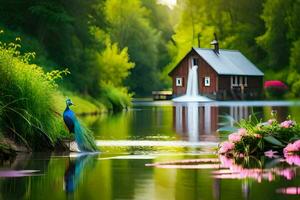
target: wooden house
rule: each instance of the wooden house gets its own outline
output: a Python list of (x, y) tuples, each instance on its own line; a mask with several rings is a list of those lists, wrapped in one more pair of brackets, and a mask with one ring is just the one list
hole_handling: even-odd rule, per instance
[(173, 69), (168, 75), (172, 77), (173, 91), (173, 96), (176, 97), (181, 96), (186, 94), (188, 74), (190, 68), (196, 64), (198, 67), (198, 82), (199, 94), (213, 99), (220, 100), (257, 99), (261, 96), (263, 87), (263, 80), (264, 74), (240, 52), (237, 50), (231, 50), (219, 49), (218, 43), (215, 39), (212, 43), (215, 47), (214, 49), (198, 48), (192, 48), (180, 62)]

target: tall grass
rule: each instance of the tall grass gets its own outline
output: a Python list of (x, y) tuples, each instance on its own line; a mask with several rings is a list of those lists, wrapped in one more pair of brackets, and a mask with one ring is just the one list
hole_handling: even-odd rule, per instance
[(61, 118), (55, 115), (54, 109), (55, 105), (54, 96), (57, 92), (55, 83), (44, 73), (41, 67), (33, 64), (29, 64), (30, 59), (35, 55), (31, 53), (20, 55), (18, 49), (20, 45), (12, 43), (8, 44), (0, 42), (0, 102), (2, 102), (2, 119), (1, 117), (3, 131), (9, 136), (30, 148), (37, 150), (48, 148), (52, 148), (57, 140), (67, 134), (64, 128)]

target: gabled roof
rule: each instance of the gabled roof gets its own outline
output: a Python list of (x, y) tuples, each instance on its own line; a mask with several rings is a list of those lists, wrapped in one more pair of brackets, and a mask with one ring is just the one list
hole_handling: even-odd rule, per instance
[(238, 75), (259, 76), (264, 76), (264, 73), (262, 72), (250, 61), (240, 52), (236, 50), (229, 50), (221, 49), (219, 50), (219, 54), (216, 54), (212, 49), (196, 48), (192, 48), (192, 52), (193, 50), (201, 57), (220, 75)]

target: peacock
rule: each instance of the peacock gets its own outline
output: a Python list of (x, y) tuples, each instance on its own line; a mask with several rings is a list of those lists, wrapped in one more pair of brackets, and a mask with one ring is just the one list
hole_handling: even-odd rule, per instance
[(81, 126), (75, 115), (75, 114), (70, 108), (73, 104), (71, 100), (71, 99), (68, 98), (66, 101), (66, 108), (63, 114), (63, 119), (70, 133), (76, 134), (75, 135), (75, 140), (77, 144), (80, 151), (82, 152), (86, 152), (97, 151), (97, 148), (95, 143), (91, 132), (87, 129)]

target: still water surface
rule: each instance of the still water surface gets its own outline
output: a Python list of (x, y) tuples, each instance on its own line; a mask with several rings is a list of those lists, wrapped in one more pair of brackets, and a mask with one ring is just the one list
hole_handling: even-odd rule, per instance
[(274, 159), (264, 158), (251, 158), (247, 164), (227, 159), (223, 157), (219, 158), (215, 153), (215, 149), (219, 142), (225, 139), (226, 135), (219, 134), (217, 130), (223, 127), (228, 127), (254, 113), (265, 120), (269, 118), (272, 110), (277, 110), (278, 120), (283, 120), (290, 114), (300, 123), (300, 103), (290, 102), (216, 102), (207, 104), (189, 103), (182, 104), (169, 102), (138, 102), (128, 111), (117, 115), (81, 118), (94, 131), (101, 154), (56, 154), (35, 153), (30, 155), (19, 154), (15, 160), (6, 163), (2, 163), (0, 173), (0, 199), (122, 199), (152, 200), (226, 199), (230, 200), (247, 199), (263, 200), (270, 199), (300, 199), (300, 158), (296, 157), (285, 160), (279, 157)]

